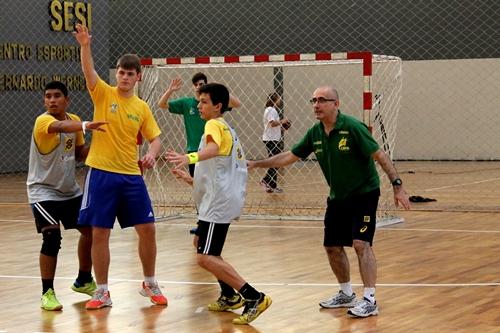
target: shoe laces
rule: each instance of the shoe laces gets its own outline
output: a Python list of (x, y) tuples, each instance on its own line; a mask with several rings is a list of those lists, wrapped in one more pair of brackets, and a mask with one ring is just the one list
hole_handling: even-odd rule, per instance
[(257, 307), (259, 303), (259, 300), (250, 300), (252, 301), (247, 301), (243, 313), (243, 315), (247, 315), (249, 317), (254, 316), (257, 312)]
[(46, 296), (42, 299), (47, 302), (56, 301), (56, 297), (55, 292), (51, 289), (50, 289), (42, 296)]
[(217, 302), (216, 300), (217, 305), (222, 306), (226, 305), (228, 299), (225, 296), (221, 295), (217, 300)]
[(101, 301), (105, 301), (108, 296), (109, 298), (109, 295), (107, 291), (103, 289), (99, 289), (97, 290), (96, 290), (92, 298), (92, 299)]
[(162, 295), (162, 293), (157, 283), (152, 283), (154, 284), (145, 284), (145, 287), (150, 290), (153, 295), (158, 296)]
[(50, 288), (43, 294), (49, 296), (55, 295), (55, 293), (53, 289), (51, 288)]
[(376, 304), (372, 302), (366, 298), (362, 298), (364, 299), (359, 300), (357, 304), (354, 306), (356, 307), (364, 309), (369, 306), (372, 306)]

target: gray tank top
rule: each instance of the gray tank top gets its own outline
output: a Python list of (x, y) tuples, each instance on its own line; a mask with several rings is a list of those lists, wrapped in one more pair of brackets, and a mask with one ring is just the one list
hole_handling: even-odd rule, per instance
[(60, 133), (60, 143), (54, 150), (47, 154), (41, 154), (32, 135), (31, 141), (29, 161), (29, 168), (27, 180), (27, 190), (29, 203), (52, 200), (57, 201), (70, 199), (78, 196), (82, 194), (80, 187), (76, 181), (75, 172), (76, 163), (75, 158), (76, 133)]
[[(224, 123), (229, 129), (232, 137), (232, 145), (231, 154), (227, 156), (219, 156), (206, 160), (197, 162), (194, 175), (194, 188), (193, 195), (198, 211), (199, 219), (207, 222), (220, 223), (230, 223), (241, 215), (246, 195), (247, 171), (246, 160), (239, 140), (235, 132), (223, 119), (219, 120)], [(200, 142), (199, 151), (206, 146), (204, 134)]]

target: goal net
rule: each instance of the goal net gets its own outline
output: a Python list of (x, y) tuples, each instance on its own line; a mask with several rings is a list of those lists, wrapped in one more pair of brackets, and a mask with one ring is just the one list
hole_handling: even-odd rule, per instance
[[(365, 122), (372, 130), (373, 135), (383, 149), (392, 157), (395, 145), (397, 116), (400, 106), (402, 80), (401, 75), (401, 59), (393, 56), (372, 55), (368, 52), (340, 53), (302, 54), (267, 56), (182, 58), (143, 59), (143, 77), (139, 87), (139, 94), (150, 106), (162, 131), (162, 148), (182, 152), (186, 150), (185, 131), (182, 116), (160, 109), (157, 105), (159, 99), (174, 78), (181, 78), (183, 82), (182, 88), (171, 96), (170, 100), (184, 96), (193, 96), (191, 77), (198, 72), (206, 73), (209, 82), (218, 82), (227, 86), (231, 93), (241, 101), (242, 106), (224, 114), (224, 118), (236, 131), (242, 143), (247, 159), (261, 159), (267, 157), (267, 151), (262, 139), (264, 126), (263, 117), (267, 95), (276, 91), (282, 98), (283, 104), (278, 111), (281, 117), (287, 117), (293, 125), (284, 133), (284, 150), (290, 149), (316, 121), (310, 101), (313, 92), (318, 86), (333, 85), (339, 90), (340, 110)], [(278, 170), (278, 186), (283, 189), (283, 193), (268, 193), (258, 184), (266, 173), (266, 169), (251, 170), (249, 176), (244, 215), (253, 217), (295, 219), (323, 219), (329, 189), (313, 153), (308, 158)], [(170, 170), (172, 166), (160, 158), (155, 169), (146, 171), (145, 176), (157, 217), (193, 216), (196, 212), (192, 198), (192, 187), (175, 179)], [(379, 206), (379, 220), (399, 221), (394, 215), (392, 189), (384, 172), (379, 169), (382, 193)]]

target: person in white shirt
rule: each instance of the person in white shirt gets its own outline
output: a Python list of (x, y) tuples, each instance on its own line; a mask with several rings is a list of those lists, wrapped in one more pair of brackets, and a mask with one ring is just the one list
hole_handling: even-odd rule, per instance
[[(282, 101), (281, 96), (275, 92), (268, 95), (267, 100), (265, 105), (266, 107), (263, 118), (264, 130), (262, 138), (268, 152), (269, 157), (276, 155), (282, 152), (284, 148), (284, 144), (282, 134), (284, 130), (288, 129), (290, 125), (290, 121), (286, 118), (280, 119), (277, 109), (282, 106)], [(282, 189), (277, 186), (277, 181), (278, 175), (277, 168), (269, 168), (266, 174), (260, 183), (263, 186), (267, 193), (281, 193)]]

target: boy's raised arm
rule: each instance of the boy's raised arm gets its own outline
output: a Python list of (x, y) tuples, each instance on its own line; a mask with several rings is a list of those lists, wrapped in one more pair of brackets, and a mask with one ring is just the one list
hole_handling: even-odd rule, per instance
[(90, 35), (87, 27), (78, 23), (76, 26), (76, 30), (73, 34), (80, 45), (81, 63), (83, 73), (85, 77), (87, 86), (91, 90), (93, 90), (97, 83), (99, 77), (94, 67), (94, 65), (91, 50), (91, 35)]

